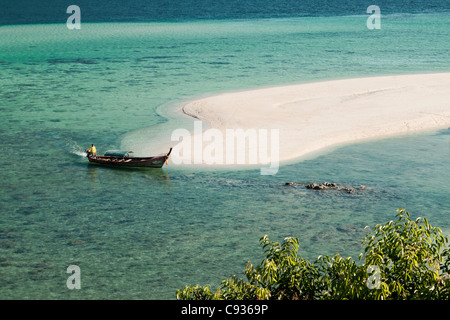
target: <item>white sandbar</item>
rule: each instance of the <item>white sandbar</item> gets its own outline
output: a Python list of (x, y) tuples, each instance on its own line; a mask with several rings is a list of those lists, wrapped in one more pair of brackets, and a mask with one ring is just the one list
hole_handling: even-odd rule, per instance
[(266, 88), (248, 91), (227, 93), (201, 99), (187, 103), (181, 108), (185, 114), (209, 123), (211, 127), (224, 131), (228, 129), (279, 129), (279, 161), (299, 158), (327, 147), (364, 140), (450, 126), (450, 73), (437, 73), (435, 74), (401, 75), (339, 80)]

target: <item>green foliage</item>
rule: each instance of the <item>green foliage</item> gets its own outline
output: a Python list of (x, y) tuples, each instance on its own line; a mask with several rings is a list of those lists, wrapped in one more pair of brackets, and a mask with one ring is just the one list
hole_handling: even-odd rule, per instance
[(377, 265), (381, 271), (381, 284), (385, 289), (380, 298), (405, 299), (433, 299), (441, 297), (439, 292), (441, 288), (438, 284), (441, 277), (446, 276), (440, 271), (446, 254), (448, 257), (448, 251), (443, 251), (448, 241), (439, 228), (432, 227), (425, 218), (418, 218), (413, 222), (409, 217), (409, 213), (400, 208), (397, 215), (398, 221), (391, 221), (384, 225), (377, 225), (373, 234), (366, 236), (363, 242), (365, 246), (365, 253), (364, 257), (366, 265)]
[(362, 263), (358, 264), (351, 258), (343, 258), (337, 254), (333, 256), (320, 256), (316, 261), (312, 262), (298, 255), (299, 244), (298, 239), (290, 237), (284, 239), (282, 243), (270, 241), (267, 235), (259, 240), (266, 256), (258, 266), (248, 263), (245, 268), (245, 274), (247, 281), (234, 277), (224, 280), (214, 293), (208, 286), (188, 286), (176, 292), (178, 300), (205, 300), (212, 299), (235, 300), (286, 299), (312, 299), (316, 300), (335, 299), (450, 299), (450, 251), (446, 246), (448, 240), (439, 228), (432, 227), (424, 217), (412, 221), (408, 212), (399, 208), (396, 222), (391, 221), (384, 225), (377, 225), (374, 230), (368, 233), (362, 242), (365, 251), (359, 256)]

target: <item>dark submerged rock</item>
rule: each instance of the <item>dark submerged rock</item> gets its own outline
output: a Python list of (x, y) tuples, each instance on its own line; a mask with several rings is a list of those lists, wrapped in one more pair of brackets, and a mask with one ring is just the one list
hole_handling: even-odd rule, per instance
[[(332, 189), (341, 190), (345, 191), (349, 193), (353, 193), (358, 190), (355, 188), (344, 186), (339, 185), (335, 183), (326, 182), (320, 183), (314, 182), (310, 184), (306, 184), (305, 186), (307, 189), (318, 190)], [(359, 189), (362, 189), (360, 190), (367, 188), (363, 185), (361, 185)]]

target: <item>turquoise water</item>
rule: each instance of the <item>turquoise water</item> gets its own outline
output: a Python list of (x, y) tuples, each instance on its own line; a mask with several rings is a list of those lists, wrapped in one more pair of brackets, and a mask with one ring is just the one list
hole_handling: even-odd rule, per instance
[[(279, 242), (286, 236), (299, 237), (302, 256), (313, 259), (322, 253), (358, 257), (364, 226), (385, 222), (393, 218), (398, 207), (405, 207), (415, 216), (423, 216), (449, 234), (450, 192), (449, 180), (450, 130), (441, 130), (345, 146), (304, 161), (282, 165), (275, 176), (261, 176), (259, 170), (217, 170), (178, 167), (170, 163), (161, 170), (119, 170), (88, 165), (81, 151), (94, 142), (99, 152), (144, 143), (156, 153), (165, 152), (170, 143), (170, 133), (177, 128), (191, 128), (193, 120), (176, 113), (175, 108), (185, 101), (222, 92), (293, 83), (364, 76), (449, 71), (448, 14), (396, 14), (383, 16), (382, 30), (367, 30), (365, 15), (358, 16), (150, 23), (82, 23), (82, 30), (68, 30), (64, 24), (1, 26), (0, 32), (0, 143), (4, 154), (1, 162), (0, 223), (0, 299), (174, 299), (175, 290), (187, 284), (216, 284), (233, 274), (242, 275), (246, 261), (257, 263), (262, 256), (257, 240), (265, 234)], [(285, 187), (287, 181), (302, 183), (329, 181), (351, 186), (366, 185), (364, 191), (351, 194), (336, 192), (312, 192), (300, 186)], [(66, 268), (74, 263), (81, 268), (82, 290), (68, 290)]]

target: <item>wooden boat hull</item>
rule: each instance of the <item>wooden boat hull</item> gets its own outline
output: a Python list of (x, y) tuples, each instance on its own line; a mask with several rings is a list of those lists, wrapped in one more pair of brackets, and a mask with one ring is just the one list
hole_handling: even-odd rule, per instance
[(109, 156), (96, 156), (88, 155), (89, 162), (107, 166), (118, 167), (151, 168), (162, 168), (165, 163), (169, 157), (172, 147), (168, 154), (162, 156), (148, 157), (125, 157), (121, 158)]

